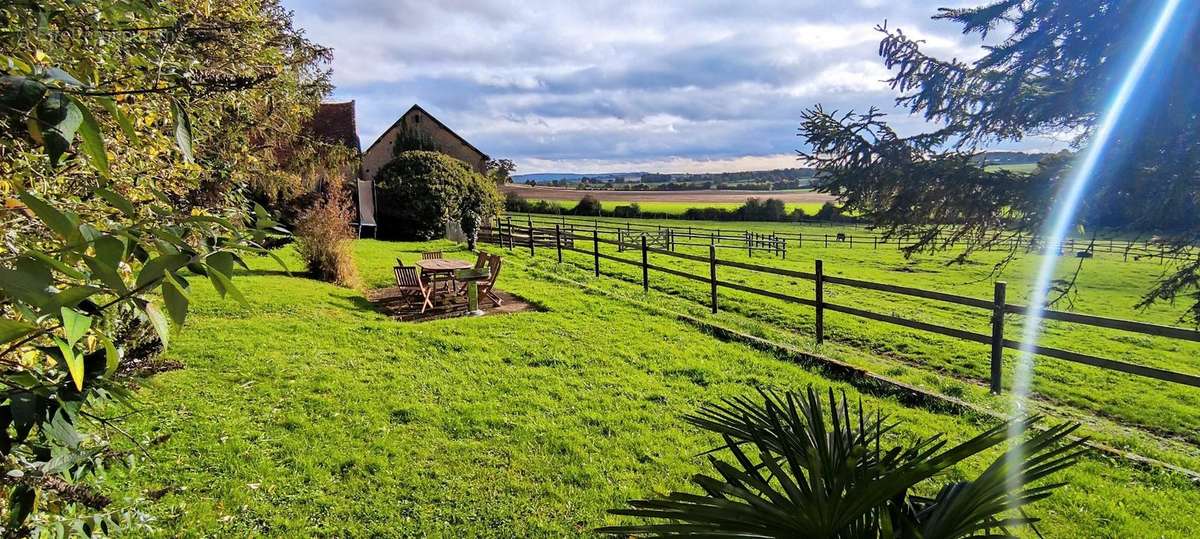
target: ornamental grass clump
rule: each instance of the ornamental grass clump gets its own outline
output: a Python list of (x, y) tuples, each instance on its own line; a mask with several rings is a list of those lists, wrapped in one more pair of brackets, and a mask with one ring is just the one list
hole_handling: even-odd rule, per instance
[(356, 287), (361, 283), (351, 250), (351, 243), (355, 236), (352, 225), (353, 211), (347, 195), (343, 189), (333, 188), (299, 217), (295, 231), (297, 252), (304, 261), (309, 272), (316, 278), (350, 288)]

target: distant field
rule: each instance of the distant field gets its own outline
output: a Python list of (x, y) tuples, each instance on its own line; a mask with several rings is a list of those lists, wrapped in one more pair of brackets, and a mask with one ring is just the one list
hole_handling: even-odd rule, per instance
[(734, 209), (741, 205), (749, 198), (772, 198), (784, 201), (789, 211), (798, 207), (811, 214), (818, 210), (824, 202), (835, 200), (831, 196), (806, 190), (762, 191), (736, 190), (656, 191), (586, 191), (568, 188), (536, 187), (512, 184), (502, 188), (506, 192), (513, 192), (530, 201), (542, 200), (570, 207), (588, 193), (602, 202), (603, 208), (610, 210), (618, 206), (638, 203), (642, 211), (681, 214), (690, 208), (712, 207)]
[(1024, 163), (1022, 164), (989, 165), (987, 168), (991, 169), (1006, 170), (1017, 172), (1022, 172), (1029, 173), (1036, 170), (1037, 164), (1031, 163)]

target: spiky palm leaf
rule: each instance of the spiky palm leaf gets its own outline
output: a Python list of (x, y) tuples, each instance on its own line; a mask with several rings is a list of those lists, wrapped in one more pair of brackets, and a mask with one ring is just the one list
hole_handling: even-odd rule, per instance
[[(646, 524), (601, 528), (602, 533), (659, 537), (920, 537), (926, 539), (953, 538), (977, 535), (1007, 537), (1007, 529), (1036, 521), (1014, 511), (1049, 494), (1061, 484), (1026, 487), (1074, 463), (1083, 451), (1083, 440), (1062, 443), (1078, 426), (1063, 424), (1032, 434), (1012, 447), (974, 480), (946, 485), (933, 499), (911, 495), (912, 488), (962, 461), (1008, 440), (1009, 425), (999, 425), (951, 448), (941, 435), (920, 439), (906, 447), (883, 448), (883, 437), (897, 426), (879, 413), (869, 418), (860, 404), (853, 414), (844, 394), (838, 400), (831, 389), (828, 394), (828, 414), (817, 391), (810, 386), (804, 395), (789, 392), (782, 396), (761, 390), (762, 403), (748, 398), (733, 398), (706, 406), (685, 421), (723, 436), (724, 443), (709, 453), (728, 450), (731, 461), (708, 455), (717, 477), (699, 474), (692, 478), (704, 494), (675, 492), (663, 498), (630, 501), (631, 509), (615, 509), (614, 514), (663, 520)], [(1022, 434), (1042, 420), (1036, 415), (1013, 424)], [(1019, 491), (1008, 492), (1009, 472), (1017, 473)]]

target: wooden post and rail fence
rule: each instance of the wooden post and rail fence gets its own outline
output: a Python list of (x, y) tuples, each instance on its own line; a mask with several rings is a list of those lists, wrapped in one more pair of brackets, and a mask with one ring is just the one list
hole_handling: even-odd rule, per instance
[[(1003, 349), (1028, 351), (1034, 354), (1184, 385), (1200, 388), (1200, 376), (1141, 365), (1035, 344), (1026, 344), (1005, 338), (1005, 314), (1029, 315), (1030, 307), (1006, 303), (1006, 283), (995, 282), (992, 299), (984, 299), (910, 287), (828, 275), (822, 260), (816, 260), (812, 273), (718, 258), (718, 245), (714, 242), (707, 244), (708, 256), (678, 252), (671, 249), (650, 247), (644, 234), (640, 239), (641, 260), (631, 260), (600, 251), (601, 244), (623, 247), (622, 240), (601, 238), (601, 230), (594, 228), (586, 235), (558, 224), (553, 228), (537, 228), (530, 224), (523, 228), (524, 237), (518, 237), (511, 223), (497, 222), (481, 231), (480, 241), (500, 245), (510, 250), (518, 245), (527, 246), (531, 256), (536, 256), (536, 247), (554, 247), (559, 264), (563, 262), (563, 251), (570, 251), (590, 256), (595, 277), (602, 276), (601, 260), (640, 267), (642, 288), (646, 292), (650, 291), (651, 270), (708, 285), (710, 312), (718, 313), (718, 289), (724, 288), (815, 308), (815, 341), (822, 344), (826, 338), (825, 311), (832, 311), (990, 346), (990, 388), (995, 394), (1002, 391)], [(825, 288), (831, 285), (889, 293), (976, 308), (989, 313), (990, 333), (979, 333), (828, 302), (825, 298)], [(1046, 309), (1040, 313), (1044, 319), (1195, 342), (1200, 342), (1200, 331), (1191, 329)], [(813, 282), (815, 293), (811, 299), (718, 279), (719, 266)], [(666, 266), (651, 263), (650, 254), (708, 264), (708, 276), (697, 275)], [(590, 248), (580, 248), (576, 240), (590, 240)]]
[[(562, 216), (555, 217), (535, 214), (519, 214), (527, 223), (549, 227), (556, 224), (606, 233), (615, 233), (627, 238), (651, 231), (669, 238), (671, 247), (700, 247), (708, 243), (715, 243), (718, 249), (743, 249), (751, 253), (766, 252), (786, 259), (788, 246), (793, 244), (798, 248), (804, 248), (805, 233), (793, 231), (774, 231), (767, 233), (742, 232), (738, 233), (725, 229), (694, 226), (666, 226)], [(990, 251), (1016, 249), (1074, 255), (1084, 252), (1091, 254), (1100, 253), (1121, 254), (1124, 261), (1147, 259), (1162, 262), (1169, 260), (1193, 260), (1198, 254), (1176, 253), (1157, 243), (1109, 238), (1090, 240), (1067, 239), (1050, 247), (1043, 242), (1036, 243), (1016, 233), (998, 239), (984, 250)], [(886, 237), (876, 234), (835, 233), (809, 234), (809, 246), (855, 248), (856, 243), (862, 248), (880, 249), (879, 246), (900, 248), (912, 239), (898, 236)], [(962, 245), (963, 241), (939, 239), (934, 240), (940, 245), (951, 247)]]

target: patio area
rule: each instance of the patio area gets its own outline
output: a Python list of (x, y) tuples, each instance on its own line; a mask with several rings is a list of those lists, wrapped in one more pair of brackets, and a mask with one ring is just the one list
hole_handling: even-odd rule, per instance
[(530, 304), (518, 297), (494, 288), (503, 266), (503, 259), (497, 255), (479, 252), (475, 263), (444, 257), (441, 251), (423, 252), (420, 260), (409, 266), (399, 259), (393, 269), (395, 286), (367, 291), (366, 297), (381, 311), (401, 321), (420, 321), (462, 316), (478, 316), (513, 313), (533, 309)]
[[(421, 312), (421, 302), (419, 298), (415, 300), (396, 286), (366, 291), (366, 298), (374, 304), (376, 309), (400, 321), (413, 321), (418, 322), (464, 316), (468, 316), (469, 311), (465, 296), (457, 296), (446, 302), (434, 302), (433, 307)], [(492, 290), (501, 300), (501, 305), (497, 306), (489, 301), (481, 301), (479, 305), (485, 316), (544, 310), (506, 291)]]

